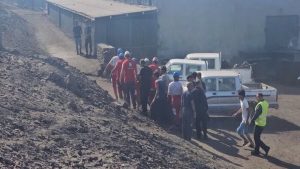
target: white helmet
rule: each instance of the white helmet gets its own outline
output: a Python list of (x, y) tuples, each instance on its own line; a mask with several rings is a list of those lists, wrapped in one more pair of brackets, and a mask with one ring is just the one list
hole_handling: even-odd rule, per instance
[(158, 58), (157, 57), (153, 57), (152, 62), (158, 62)]
[(147, 58), (146, 58), (143, 60), (147, 63), (149, 63), (151, 61)]
[(126, 57), (127, 56), (131, 56), (131, 55), (129, 51), (125, 51), (124, 56)]

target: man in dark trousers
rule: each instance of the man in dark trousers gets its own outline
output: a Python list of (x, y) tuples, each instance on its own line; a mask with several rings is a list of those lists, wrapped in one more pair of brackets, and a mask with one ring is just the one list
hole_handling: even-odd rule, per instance
[(265, 144), (261, 139), (260, 137), (261, 137), (262, 132), (264, 129), (267, 123), (267, 115), (269, 111), (269, 103), (265, 100), (263, 99), (263, 95), (262, 93), (258, 93), (256, 96), (258, 103), (255, 108), (255, 114), (251, 121), (251, 125), (255, 123), (254, 134), (255, 146), (255, 150), (250, 153), (253, 155), (258, 156), (260, 147), (265, 151), (265, 155), (267, 158), (270, 148), (270, 147), (266, 145)]
[(192, 82), (188, 82), (187, 85), (188, 90), (183, 93), (181, 101), (182, 101), (182, 134), (183, 138), (189, 141), (191, 140), (192, 136), (192, 125), (194, 117), (196, 112), (193, 111), (192, 105), (192, 101), (191, 92), (194, 88), (194, 83)]
[(131, 102), (133, 107), (135, 109), (136, 109), (136, 105), (135, 90), (136, 83), (137, 77), (137, 68), (136, 64), (132, 59), (131, 55), (129, 51), (126, 51), (124, 55), (126, 59), (125, 60), (122, 64), (121, 73), (121, 81), (125, 82), (124, 83), (125, 91), (125, 102), (130, 108)]
[(148, 101), (151, 85), (152, 76), (153, 72), (152, 72), (151, 68), (149, 68), (146, 64), (145, 60), (141, 60), (140, 63), (141, 67), (142, 67), (139, 73), (140, 92), (140, 100), (142, 108), (142, 113), (147, 113), (147, 107)]
[(206, 96), (204, 90), (203, 91), (201, 82), (197, 82), (199, 83), (196, 83), (196, 87), (193, 89), (191, 93), (192, 97), (192, 103), (193, 111), (196, 112), (196, 123), (197, 137), (198, 139), (202, 139), (202, 133), (203, 131), (204, 139), (207, 139), (207, 122), (209, 118), (207, 111), (208, 111), (208, 105)]
[(81, 43), (81, 39), (82, 29), (80, 25), (79, 26), (78, 22), (75, 22), (75, 25), (73, 29), (73, 33), (76, 45), (76, 47), (77, 55), (78, 55), (82, 53), (81, 50), (82, 46)]
[(85, 29), (85, 44), (86, 54), (87, 56), (91, 56), (92, 54), (92, 31), (90, 23), (88, 22)]

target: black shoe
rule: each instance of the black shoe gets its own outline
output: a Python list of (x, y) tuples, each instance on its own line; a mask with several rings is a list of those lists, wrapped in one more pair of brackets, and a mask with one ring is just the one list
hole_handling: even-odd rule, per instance
[(268, 157), (268, 152), (269, 154), (270, 147), (266, 147), (268, 148), (265, 150), (265, 157)]
[(259, 152), (253, 151), (251, 151), (251, 155), (255, 156), (259, 156)]
[(202, 134), (197, 134), (197, 138), (198, 140), (202, 140)]

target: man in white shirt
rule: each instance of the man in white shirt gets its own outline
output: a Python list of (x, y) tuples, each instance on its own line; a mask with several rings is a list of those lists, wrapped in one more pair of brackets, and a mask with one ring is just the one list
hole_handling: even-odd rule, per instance
[(112, 57), (108, 64), (107, 65), (104, 70), (104, 75), (107, 75), (108, 73), (110, 74), (112, 70), (116, 65), (116, 63), (117, 63), (119, 59), (119, 55), (120, 53), (124, 53), (123, 50), (124, 49), (118, 48), (117, 51), (117, 55)]
[(250, 147), (254, 147), (254, 144), (248, 133), (249, 119), (249, 105), (247, 100), (245, 97), (245, 90), (239, 90), (238, 93), (239, 98), (241, 107), (233, 116), (235, 117), (239, 114), (242, 113), (242, 121), (236, 131), (238, 131), (237, 132), (243, 140), (243, 146), (247, 146), (246, 145)]
[(181, 99), (183, 92), (182, 84), (179, 82), (179, 78), (180, 74), (177, 72), (176, 71), (173, 75), (174, 81), (169, 84), (168, 89), (168, 98), (172, 106), (172, 109), (174, 113), (176, 116), (175, 121), (175, 123), (178, 127), (180, 124), (180, 115), (181, 103)]

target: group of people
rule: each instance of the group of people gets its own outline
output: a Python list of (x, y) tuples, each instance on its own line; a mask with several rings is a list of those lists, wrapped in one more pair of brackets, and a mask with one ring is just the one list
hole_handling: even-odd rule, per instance
[(104, 72), (111, 74), (112, 85), (116, 100), (124, 99), (126, 107), (133, 107), (133, 109), (141, 109), (141, 113), (146, 115), (149, 114), (156, 121), (161, 124), (167, 124), (182, 131), (184, 138), (190, 140), (192, 136), (192, 126), (194, 122), (197, 130), (197, 138), (207, 138), (207, 122), (209, 118), (207, 112), (208, 106), (205, 94), (205, 86), (201, 79), (201, 73), (193, 73), (188, 80), (188, 90), (184, 92), (180, 79), (180, 72), (173, 72), (173, 81), (170, 80), (166, 67), (164, 66), (159, 67), (158, 58), (153, 57), (151, 64), (149, 58), (141, 59), (139, 62), (131, 56), (129, 51), (122, 52), (124, 51), (121, 49), (117, 49), (117, 56), (114, 56), (107, 65)]
[[(92, 54), (92, 31), (91, 24), (88, 22), (86, 22), (86, 25), (84, 31), (84, 41), (86, 52), (86, 56), (91, 56)], [(78, 22), (75, 22), (75, 26), (73, 28), (73, 35), (75, 40), (76, 48), (77, 55), (82, 55), (82, 39), (81, 37), (83, 33), (82, 29)]]
[[(152, 58), (152, 64), (148, 58), (142, 59), (138, 64), (137, 59), (132, 58), (131, 53), (118, 48), (118, 55), (113, 57), (105, 68), (106, 73), (111, 72), (111, 78), (114, 92), (116, 99), (124, 99), (126, 107), (133, 107), (135, 110), (141, 108), (141, 113), (148, 115), (148, 107), (150, 107), (150, 116), (159, 123), (165, 125), (169, 125), (182, 131), (183, 138), (187, 140), (191, 140), (193, 133), (193, 127), (196, 127), (196, 135), (197, 139), (207, 139), (207, 124), (209, 120), (207, 99), (205, 94), (206, 90), (205, 84), (202, 80), (202, 76), (200, 72), (195, 72), (187, 77), (187, 91), (184, 90), (180, 81), (180, 72), (174, 72), (172, 82), (170, 79), (165, 66), (159, 67), (157, 57)], [(232, 116), (236, 116), (241, 113), (242, 115), (242, 120), (236, 131), (243, 140), (243, 146), (254, 147), (253, 155), (258, 155), (260, 146), (264, 150), (267, 156), (270, 149), (260, 138), (263, 130), (266, 125), (266, 116), (268, 112), (268, 102), (262, 98), (264, 97), (260, 92), (257, 96), (258, 103), (255, 108), (255, 114), (250, 121), (249, 107), (244, 90), (240, 90), (238, 94), (240, 101), (241, 108)], [(255, 146), (250, 136), (248, 135), (250, 123), (255, 125), (254, 136)]]

